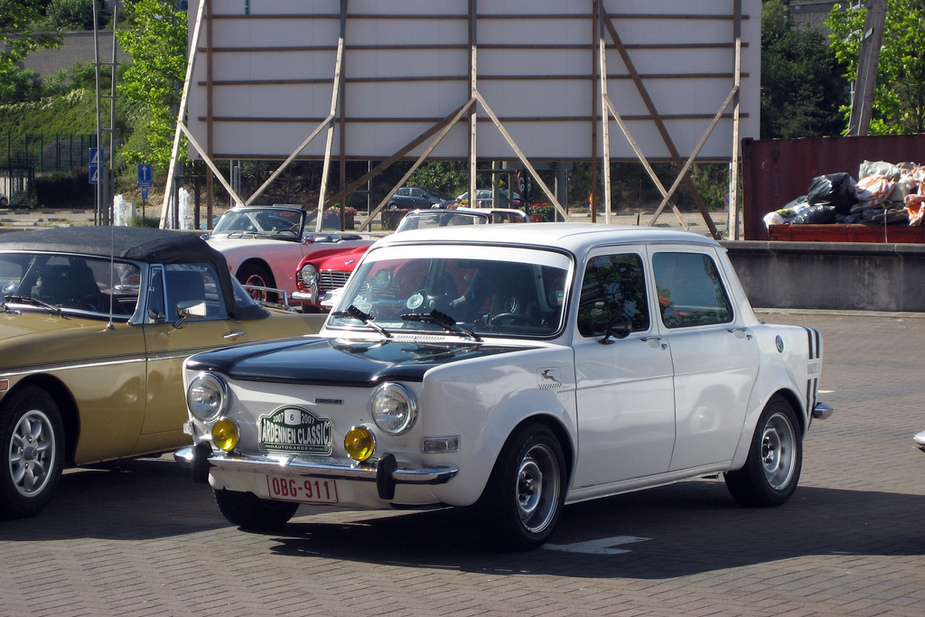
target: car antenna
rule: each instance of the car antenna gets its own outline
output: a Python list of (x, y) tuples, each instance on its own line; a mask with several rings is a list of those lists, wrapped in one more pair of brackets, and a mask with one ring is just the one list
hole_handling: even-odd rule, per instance
[(106, 327), (107, 330), (114, 330), (114, 324), (113, 320), (114, 306), (113, 304), (114, 300), (114, 225), (110, 226), (111, 235), (110, 258), (109, 304), (109, 321)]

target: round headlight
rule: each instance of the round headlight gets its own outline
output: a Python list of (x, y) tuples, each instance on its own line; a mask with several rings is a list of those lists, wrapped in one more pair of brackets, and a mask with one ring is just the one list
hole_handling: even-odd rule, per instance
[(307, 289), (312, 286), (317, 286), (318, 277), (319, 273), (316, 267), (308, 263), (303, 266), (299, 272), (300, 281), (304, 289)]
[(344, 445), (346, 453), (353, 459), (361, 462), (365, 461), (371, 457), (375, 449), (375, 438), (371, 431), (365, 427), (361, 426), (354, 426), (345, 434)]
[(210, 373), (200, 373), (190, 382), (187, 392), (187, 404), (191, 414), (197, 419), (203, 422), (210, 422), (219, 416), (225, 409), (227, 402), (227, 388), (223, 380)]
[(410, 429), (414, 423), (417, 413), (416, 402), (411, 392), (401, 385), (392, 383), (385, 383), (377, 389), (371, 400), (371, 409), (373, 420), (378, 427), (389, 434), (396, 435), (402, 434)]
[(213, 443), (221, 450), (228, 452), (234, 449), (238, 442), (240, 433), (237, 425), (234, 421), (227, 418), (222, 418), (213, 425), (211, 433)]

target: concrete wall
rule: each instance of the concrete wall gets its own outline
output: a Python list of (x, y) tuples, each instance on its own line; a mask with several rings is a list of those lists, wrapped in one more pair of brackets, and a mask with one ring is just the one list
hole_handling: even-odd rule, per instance
[(899, 244), (745, 241), (723, 242), (754, 307), (767, 308), (788, 308), (925, 312), (925, 244)]

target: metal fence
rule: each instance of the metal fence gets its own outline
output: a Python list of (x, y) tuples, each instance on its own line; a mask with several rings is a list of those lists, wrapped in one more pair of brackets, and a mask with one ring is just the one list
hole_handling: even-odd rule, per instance
[(23, 206), (29, 204), (34, 193), (34, 182), (36, 174), (59, 172), (67, 172), (89, 166), (90, 148), (96, 147), (96, 134), (54, 134), (0, 133), (0, 206)]
[(88, 166), (89, 160), (89, 149), (96, 147), (96, 134), (26, 134), (0, 133), (0, 169), (7, 170), (32, 168), (37, 173), (65, 171)]

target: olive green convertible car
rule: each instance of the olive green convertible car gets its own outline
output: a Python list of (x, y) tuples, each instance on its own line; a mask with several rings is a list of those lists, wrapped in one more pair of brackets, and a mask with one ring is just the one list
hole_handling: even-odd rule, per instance
[(187, 416), (181, 373), (183, 360), (195, 352), (254, 341), (317, 333), (323, 317), (266, 308), (255, 303), (230, 273), (224, 257), (197, 236), (164, 230), (124, 227), (86, 227), (0, 233), (0, 452), (0, 519), (34, 515), (48, 503), (64, 467), (170, 451), (189, 443), (182, 428)]

